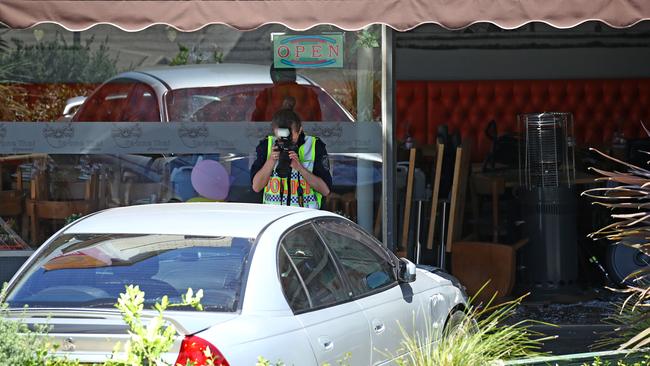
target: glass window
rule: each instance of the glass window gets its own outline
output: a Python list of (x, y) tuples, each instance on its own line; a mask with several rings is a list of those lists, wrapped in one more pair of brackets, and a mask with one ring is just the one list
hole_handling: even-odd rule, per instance
[(179, 122), (187, 121), (204, 122), (236, 122), (249, 120), (255, 107), (255, 98), (259, 91), (263, 89), (263, 85), (236, 85), (237, 86), (187, 88), (170, 91), (166, 98), (170, 121)]
[[(369, 231), (381, 232), (378, 218), (382, 185), (381, 74), (380, 26), (371, 26), (362, 31), (346, 31), (324, 24), (299, 32), (271, 23), (250, 31), (238, 31), (224, 25), (210, 25), (193, 32), (179, 32), (161, 24), (136, 32), (126, 32), (109, 25), (100, 25), (74, 33), (54, 24), (41, 24), (29, 29), (4, 29), (0, 37), (0, 198), (0, 215), (19, 239), (35, 248), (73, 218), (104, 209), (137, 204), (200, 201), (263, 203), (263, 195), (253, 190), (251, 178), (266, 158), (265, 138), (273, 133), (270, 121), (279, 108), (292, 108), (301, 119), (304, 134), (319, 138), (314, 151), (313, 172), (327, 183), (330, 194), (322, 200), (322, 209), (340, 213)], [(35, 220), (20, 220), (31, 209), (24, 204), (27, 198), (38, 204), (64, 206), (55, 219), (46, 214), (50, 208), (34, 210)], [(275, 51), (289, 46), (292, 51), (284, 56)]]
[(129, 94), (136, 84), (134, 80), (122, 79), (104, 85), (93, 94), (82, 106), (74, 120), (80, 122), (114, 122), (123, 121), (123, 115), (128, 109), (129, 104), (128, 99)]
[(327, 244), (337, 257), (344, 273), (348, 277), (355, 295), (362, 295), (395, 282), (396, 278), (391, 264), (377, 242), (347, 221), (328, 219), (316, 221), (316, 227), (324, 238)]
[(279, 269), (284, 293), (294, 312), (330, 305), (347, 299), (346, 292), (342, 281), (330, 255), (311, 225), (304, 225), (290, 232), (282, 239), (280, 251)]
[(203, 289), (204, 293), (202, 304), (206, 310), (230, 312), (237, 310), (243, 285), (241, 277), (254, 239), (229, 237), (203, 237), (175, 235), (69, 234), (56, 238), (56, 243), (39, 257), (32, 270), (23, 276), (6, 301), (13, 307), (89, 307), (112, 308), (116, 300), (127, 285), (136, 284), (145, 292), (145, 307), (150, 307), (166, 294), (172, 302), (179, 301), (188, 288)]
[(284, 247), (281, 247), (280, 253), (279, 268), (281, 283), (286, 298), (292, 310), (297, 311), (308, 309), (311, 307), (306, 287), (300, 276), (297, 273), (297, 269), (294, 263), (289, 256)]
[(143, 83), (136, 83), (131, 91), (122, 119), (129, 122), (155, 122), (160, 121), (160, 115), (157, 98), (153, 88)]

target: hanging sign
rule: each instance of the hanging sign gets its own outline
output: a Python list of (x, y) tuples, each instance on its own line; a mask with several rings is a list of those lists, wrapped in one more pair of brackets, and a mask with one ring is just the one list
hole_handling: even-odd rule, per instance
[(343, 68), (343, 34), (326, 34), (324, 35), (276, 35), (273, 40), (274, 46), (274, 66), (277, 68)]

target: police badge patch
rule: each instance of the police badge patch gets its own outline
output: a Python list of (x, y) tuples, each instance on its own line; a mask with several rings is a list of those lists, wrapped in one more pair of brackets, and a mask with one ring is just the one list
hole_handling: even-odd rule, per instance
[(322, 158), (322, 159), (321, 163), (324, 168), (325, 169), (329, 171), (330, 169), (329, 159), (327, 154), (324, 154)]

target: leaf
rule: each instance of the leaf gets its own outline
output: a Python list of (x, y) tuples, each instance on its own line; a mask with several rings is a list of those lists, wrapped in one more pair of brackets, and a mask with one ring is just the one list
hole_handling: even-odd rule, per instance
[[(644, 340), (646, 341), (650, 341), (650, 327), (649, 327), (619, 347), (619, 349), (627, 349), (631, 345), (641, 341), (642, 340), (647, 337), (648, 338)], [(640, 345), (635, 345), (637, 346), (632, 347), (632, 349), (638, 349)], [(647, 342), (643, 343), (647, 345)]]

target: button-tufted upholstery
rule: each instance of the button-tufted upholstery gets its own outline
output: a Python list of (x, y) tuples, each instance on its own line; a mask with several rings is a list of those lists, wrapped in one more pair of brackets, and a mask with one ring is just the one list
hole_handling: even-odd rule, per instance
[(598, 146), (611, 143), (614, 132), (618, 130), (628, 139), (643, 135), (639, 121), (650, 122), (650, 79), (632, 79), (600, 80), (508, 80), (486, 81), (398, 81), (396, 106), (397, 138), (402, 141), (409, 134), (420, 144), (431, 144), (435, 142), (437, 125), (446, 123), (451, 131), (459, 130), (464, 138), (471, 138), (473, 142), (473, 160), (481, 161), (490, 148), (491, 141), (483, 133), (488, 122), (493, 119), (497, 122), (500, 133), (517, 131), (516, 114), (550, 111), (557, 112), (572, 112), (574, 116), (575, 134), (578, 145)]

